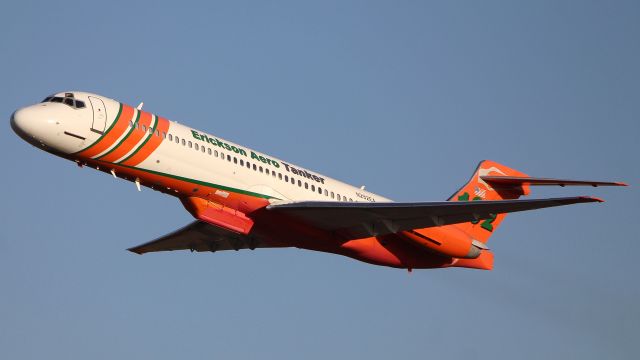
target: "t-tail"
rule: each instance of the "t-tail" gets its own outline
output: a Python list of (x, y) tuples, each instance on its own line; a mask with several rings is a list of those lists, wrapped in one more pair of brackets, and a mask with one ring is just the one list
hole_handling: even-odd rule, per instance
[[(529, 195), (531, 186), (551, 185), (564, 186), (626, 186), (626, 184), (617, 182), (583, 181), (531, 177), (526, 174), (493, 161), (483, 160), (478, 166), (469, 181), (450, 197), (447, 201), (459, 202), (514, 200)], [(498, 228), (507, 215), (506, 213), (496, 213), (487, 218), (469, 222), (413, 230), (411, 235), (431, 240), (431, 248), (440, 247), (443, 251), (433, 250), (451, 255), (452, 263), (448, 266), (473, 268), (490, 270), (493, 266), (493, 255), (486, 244), (491, 236)], [(452, 249), (457, 248), (467, 251), (460, 257), (452, 256)]]

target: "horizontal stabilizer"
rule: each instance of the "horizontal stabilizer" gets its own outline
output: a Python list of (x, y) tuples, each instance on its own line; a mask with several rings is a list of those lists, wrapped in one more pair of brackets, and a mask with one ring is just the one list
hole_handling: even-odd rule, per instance
[(523, 185), (542, 186), (551, 186), (555, 185), (563, 187), (566, 186), (591, 186), (595, 187), (600, 186), (627, 186), (626, 183), (618, 182), (586, 181), (547, 178), (522, 177), (504, 176), (479, 176), (482, 180), (493, 185), (504, 186), (519, 186)]

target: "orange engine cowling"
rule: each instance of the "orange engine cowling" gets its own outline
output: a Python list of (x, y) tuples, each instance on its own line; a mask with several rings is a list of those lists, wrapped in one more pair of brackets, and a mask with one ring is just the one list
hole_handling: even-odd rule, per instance
[(428, 249), (446, 256), (465, 259), (474, 259), (479, 257), (483, 249), (488, 249), (484, 244), (476, 240), (472, 239), (469, 235), (453, 226), (449, 225), (444, 226), (418, 229), (400, 232), (399, 235), (412, 242)]

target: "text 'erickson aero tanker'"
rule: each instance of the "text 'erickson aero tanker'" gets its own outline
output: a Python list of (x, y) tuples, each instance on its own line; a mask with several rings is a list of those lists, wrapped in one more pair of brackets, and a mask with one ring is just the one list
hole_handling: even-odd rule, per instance
[(557, 185), (624, 186), (624, 183), (535, 178), (492, 161), (482, 161), (466, 184), (446, 201), (399, 203), (306, 169), (142, 110), (142, 104), (136, 108), (99, 95), (75, 91), (55, 94), (34, 105), (19, 109), (11, 116), (11, 126), (18, 135), (34, 146), (61, 157), (135, 183), (139, 190), (143, 186), (177, 197), (196, 220), (184, 227), (150, 242), (128, 249), (138, 254), (170, 250), (214, 251), (263, 248), (294, 247), (343, 255), (372, 264), (409, 269), (457, 267), (493, 269), (493, 255), (486, 243), (508, 213), (572, 204), (603, 201), (591, 196), (516, 200), (528, 194), (532, 185)]

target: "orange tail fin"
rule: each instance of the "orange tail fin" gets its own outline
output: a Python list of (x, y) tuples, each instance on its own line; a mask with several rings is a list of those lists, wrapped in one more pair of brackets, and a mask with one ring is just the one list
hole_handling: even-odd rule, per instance
[[(522, 177), (528, 177), (528, 175), (495, 162), (487, 160), (483, 160), (478, 166), (470, 180), (459, 190), (450, 197), (448, 201), (500, 200), (516, 199), (529, 194), (529, 184), (522, 184), (518, 186), (512, 186), (497, 188), (480, 177), (486, 176), (499, 176)], [(451, 225), (468, 234), (474, 239), (486, 243), (490, 237), (507, 215), (505, 214), (495, 214), (497, 215), (489, 219), (466, 223)]]

